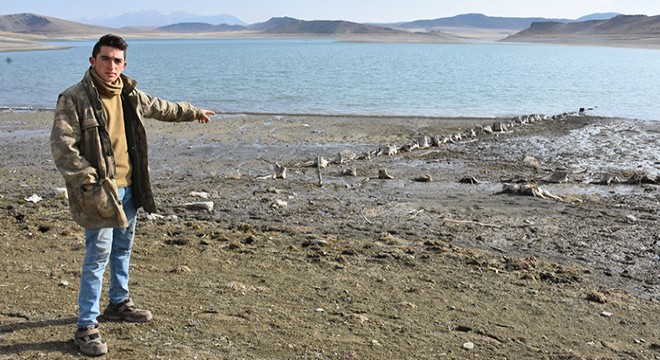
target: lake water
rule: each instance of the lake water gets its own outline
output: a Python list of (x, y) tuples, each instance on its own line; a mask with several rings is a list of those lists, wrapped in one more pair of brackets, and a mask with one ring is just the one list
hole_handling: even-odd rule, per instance
[[(172, 101), (187, 100), (199, 106), (225, 112), (448, 116), (511, 116), (534, 113), (549, 114), (576, 111), (581, 107), (594, 108), (592, 115), (660, 120), (660, 50), (496, 43), (464, 44), (427, 44), (351, 43), (328, 40), (272, 39), (216, 39), (186, 40), (129, 40), (126, 74), (137, 79), (139, 88), (152, 94)], [(0, 53), (0, 82), (3, 88), (0, 94), (0, 106), (53, 108), (60, 92), (80, 79), (87, 68), (93, 42), (66, 42), (72, 49), (51, 51)]]

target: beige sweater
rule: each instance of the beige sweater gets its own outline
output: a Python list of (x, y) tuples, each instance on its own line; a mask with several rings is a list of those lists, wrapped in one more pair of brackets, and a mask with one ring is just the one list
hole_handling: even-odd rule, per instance
[(131, 165), (129, 156), (124, 123), (124, 117), (121, 96), (123, 85), (121, 78), (118, 78), (115, 83), (111, 84), (104, 81), (92, 70), (92, 78), (100, 94), (100, 99), (106, 115), (108, 132), (111, 140), (114, 155), (116, 170), (116, 175), (115, 180), (118, 187), (126, 187), (131, 185)]

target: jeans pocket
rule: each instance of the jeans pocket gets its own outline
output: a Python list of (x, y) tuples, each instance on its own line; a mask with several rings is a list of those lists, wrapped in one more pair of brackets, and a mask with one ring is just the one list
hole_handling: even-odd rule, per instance
[(95, 184), (90, 188), (83, 190), (82, 194), (84, 211), (88, 213), (94, 213), (103, 218), (109, 218), (115, 216), (118, 207), (115, 201), (115, 196), (112, 195), (113, 189), (109, 181), (103, 180), (96, 184)]

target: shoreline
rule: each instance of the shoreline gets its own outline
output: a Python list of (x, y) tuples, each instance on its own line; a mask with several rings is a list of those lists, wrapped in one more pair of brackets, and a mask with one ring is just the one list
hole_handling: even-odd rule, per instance
[[(226, 111), (216, 111), (216, 117), (270, 116), (275, 117), (307, 117), (330, 118), (378, 119), (422, 119), (437, 120), (441, 121), (449, 119), (460, 120), (475, 120), (473, 119), (509, 121), (514, 120), (519, 117), (528, 115), (529, 114), (507, 115), (494, 115), (490, 116), (470, 115), (461, 116), (443, 115), (410, 115), (388, 114), (370, 115), (372, 114), (353, 114), (349, 113), (345, 114), (337, 113), (299, 113), (277, 112), (258, 112), (242, 111), (238, 112)], [(55, 108), (18, 107), (6, 106), (0, 106), (0, 114), (7, 113), (33, 113), (54, 112)], [(613, 116), (601, 115), (588, 115), (584, 115), (591, 118), (614, 119), (619, 119), (625, 121), (643, 121), (660, 122), (660, 119), (643, 119), (636, 117)], [(553, 114), (556, 116), (563, 114), (574, 116), (578, 115), (577, 111)], [(541, 116), (546, 116), (546, 114), (538, 114)]]

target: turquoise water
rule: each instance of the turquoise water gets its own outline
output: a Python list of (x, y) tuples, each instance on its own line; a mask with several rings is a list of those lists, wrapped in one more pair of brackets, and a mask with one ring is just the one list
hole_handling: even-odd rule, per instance
[[(532, 113), (553, 114), (593, 107), (591, 114), (608, 116), (660, 120), (660, 50), (520, 44), (413, 44), (351, 43), (326, 40), (219, 39), (187, 40), (130, 40), (126, 74), (137, 79), (142, 90), (173, 101), (185, 100), (216, 111), (235, 112), (446, 116), (512, 116)], [(71, 42), (72, 49), (52, 51), (1, 53), (0, 57), (11, 61), (0, 61), (0, 79), (3, 89), (0, 95), (0, 106), (54, 108), (58, 93), (81, 78), (87, 66), (93, 42)]]

